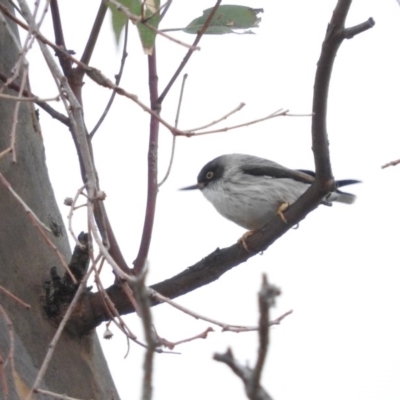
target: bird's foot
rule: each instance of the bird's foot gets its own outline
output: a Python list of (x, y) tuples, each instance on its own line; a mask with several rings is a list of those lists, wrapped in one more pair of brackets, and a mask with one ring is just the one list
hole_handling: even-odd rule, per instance
[(243, 248), (248, 252), (251, 253), (251, 252), (248, 247), (246, 241), (248, 237), (252, 236), (255, 232), (257, 230), (252, 230), (245, 232), (242, 237), (237, 241), (242, 244)]
[(277, 211), (277, 213), (281, 219), (286, 225), (288, 222), (286, 218), (283, 213), (289, 208), (290, 204), (287, 202), (285, 202), (280, 205)]

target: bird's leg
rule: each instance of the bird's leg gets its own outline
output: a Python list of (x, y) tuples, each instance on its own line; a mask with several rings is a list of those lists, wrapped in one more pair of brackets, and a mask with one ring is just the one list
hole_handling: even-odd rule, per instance
[(277, 213), (280, 217), (282, 221), (286, 224), (289, 222), (287, 220), (283, 213), (289, 208), (290, 204), (287, 202), (285, 202), (280, 205), (277, 211)]
[(251, 253), (251, 252), (248, 247), (246, 241), (246, 239), (252, 235), (257, 231), (255, 230), (252, 230), (245, 232), (242, 237), (238, 240), (242, 245), (247, 252)]

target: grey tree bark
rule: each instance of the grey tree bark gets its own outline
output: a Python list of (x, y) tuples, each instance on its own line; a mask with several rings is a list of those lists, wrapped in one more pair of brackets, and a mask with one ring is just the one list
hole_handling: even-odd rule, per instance
[[(0, 285), (31, 306), (29, 311), (0, 290), (0, 304), (12, 323), (12, 327), (7, 324), (4, 313), (0, 313), (0, 377), (6, 375), (7, 389), (0, 378), (0, 398), (7, 398), (11, 400), (23, 399), (32, 387), (56, 328), (46, 317), (43, 311), (43, 284), (52, 266), (57, 266), (60, 274), (64, 273), (55, 253), (38, 233), (26, 213), (6, 187), (0, 183)], [(40, 130), (32, 104), (23, 101), (20, 106), (16, 135), (16, 147), (17, 163), (12, 163), (12, 154), (8, 154), (0, 159), (0, 171), (8, 181), (16, 192), (37, 216), (48, 226), (51, 218), (59, 225), (63, 225), (49, 178), (45, 160), (45, 153)], [(40, 388), (81, 399), (118, 399), (118, 395), (110, 374), (96, 335), (94, 331), (83, 338), (75, 338), (64, 332), (59, 341)], [(4, 74), (9, 75), (19, 56), (18, 51), (8, 31), (0, 23), (0, 71)], [(0, 153), (10, 146), (10, 135), (15, 105), (15, 101), (0, 99)], [(67, 236), (57, 237), (50, 238), (68, 261), (71, 255)], [(9, 353), (11, 348), (16, 370), (13, 372)], [(49, 397), (36, 393), (33, 398), (40, 399)], [(5, 93), (15, 96), (15, 92), (9, 91)], [(14, 334), (14, 346), (11, 335)]]

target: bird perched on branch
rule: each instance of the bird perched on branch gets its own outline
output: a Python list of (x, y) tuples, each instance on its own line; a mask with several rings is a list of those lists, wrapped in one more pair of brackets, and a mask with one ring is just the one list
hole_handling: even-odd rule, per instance
[[(283, 221), (287, 223), (283, 212), (303, 194), (315, 180), (315, 175), (312, 171), (300, 170), (292, 170), (266, 159), (244, 154), (227, 154), (216, 158), (205, 165), (197, 176), (197, 184), (181, 189), (186, 190), (200, 189), (206, 198), (211, 202), (218, 212), (226, 218), (251, 231), (262, 228), (277, 212)], [(339, 202), (351, 205), (356, 199), (355, 195), (337, 190), (330, 192), (320, 204), (331, 205), (331, 202)], [(361, 182), (357, 180), (340, 180), (336, 182), (337, 188)]]

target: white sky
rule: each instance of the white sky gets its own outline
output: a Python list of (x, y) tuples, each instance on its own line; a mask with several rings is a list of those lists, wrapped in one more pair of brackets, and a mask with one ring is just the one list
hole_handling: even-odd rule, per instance
[[(342, 44), (335, 63), (330, 93), (328, 127), (334, 177), (360, 179), (365, 183), (348, 188), (359, 197), (354, 206), (322, 207), (308, 216), (299, 229), (288, 232), (261, 256), (255, 256), (210, 285), (178, 299), (180, 303), (200, 313), (228, 323), (254, 325), (257, 320), (257, 293), (263, 272), (282, 290), (273, 318), (293, 308), (294, 313), (271, 331), (271, 343), (262, 383), (274, 399), (343, 400), (400, 399), (399, 246), (399, 167), (380, 170), (382, 164), (400, 157), (399, 113), (400, 97), (400, 5), (395, 1), (357, 0), (352, 6), (348, 20), (348, 27), (374, 17), (376, 27)], [(185, 70), (189, 74), (179, 127), (186, 129), (205, 124), (222, 116), (242, 102), (248, 106), (221, 127), (262, 117), (280, 108), (287, 108), (294, 113), (310, 113), (315, 69), (325, 31), (336, 1), (302, 0), (270, 1), (252, 0), (244, 5), (265, 10), (257, 35), (229, 35), (205, 37), (201, 42), (201, 51), (196, 53)], [(176, 191), (181, 187), (195, 183), (200, 168), (211, 159), (224, 153), (241, 152), (268, 158), (292, 168), (313, 169), (309, 117), (291, 118), (286, 117), (234, 131), (190, 139), (179, 138), (171, 176), (159, 193), (155, 228), (151, 250), (149, 284), (171, 277), (216, 249), (232, 245), (244, 231), (219, 215), (200, 193)], [(106, 207), (127, 262), (134, 261), (140, 241), (146, 195), (146, 161), (149, 116), (129, 100), (117, 98), (113, 108), (94, 140), (95, 156), (102, 188), (107, 194)], [(177, 347), (181, 355), (156, 355), (154, 399), (197, 400), (208, 398), (245, 399), (242, 384), (226, 366), (211, 360), (214, 352), (223, 352), (230, 346), (240, 362), (252, 364), (256, 356), (257, 338), (255, 333), (221, 333), (217, 331), (208, 338)], [(62, 203), (65, 196), (73, 196), (81, 185), (76, 154), (68, 130), (40, 111), (40, 115), (51, 177), (64, 217), (69, 211)], [(125, 360), (126, 340), (112, 327), (115, 337), (102, 344), (122, 400), (139, 398), (141, 383), (142, 350), (133, 344)], [(60, 1), (67, 46), (80, 56), (97, 8), (97, 2)], [(211, 324), (192, 319), (165, 305), (153, 309), (158, 335), (174, 341), (198, 334)], [(142, 54), (135, 30), (131, 28), (132, 38), (128, 50), (129, 55), (122, 86), (147, 101), (146, 57)], [(91, 64), (113, 79), (119, 68), (120, 52), (115, 45), (108, 20)], [(184, 26), (214, 4), (210, 1), (193, 2), (175, 0), (162, 26), (167, 28)], [(186, 52), (182, 48), (160, 37), (158, 43), (159, 82), (162, 90)], [(97, 88), (87, 77), (84, 89), (85, 114), (89, 130), (94, 126), (111, 94), (108, 90)], [(36, 50), (30, 59), (32, 91), (43, 97), (56, 94), (55, 87), (48, 82)], [(160, 180), (164, 175), (170, 152), (171, 134), (162, 128), (160, 134)], [(176, 85), (164, 104), (162, 116), (173, 124), (179, 89)], [(140, 322), (136, 315), (127, 318), (134, 332), (141, 336)], [(83, 212), (74, 222), (76, 231), (86, 230)], [(190, 43), (195, 37), (176, 32), (177, 39)], [(42, 31), (51, 38), (50, 15)]]

